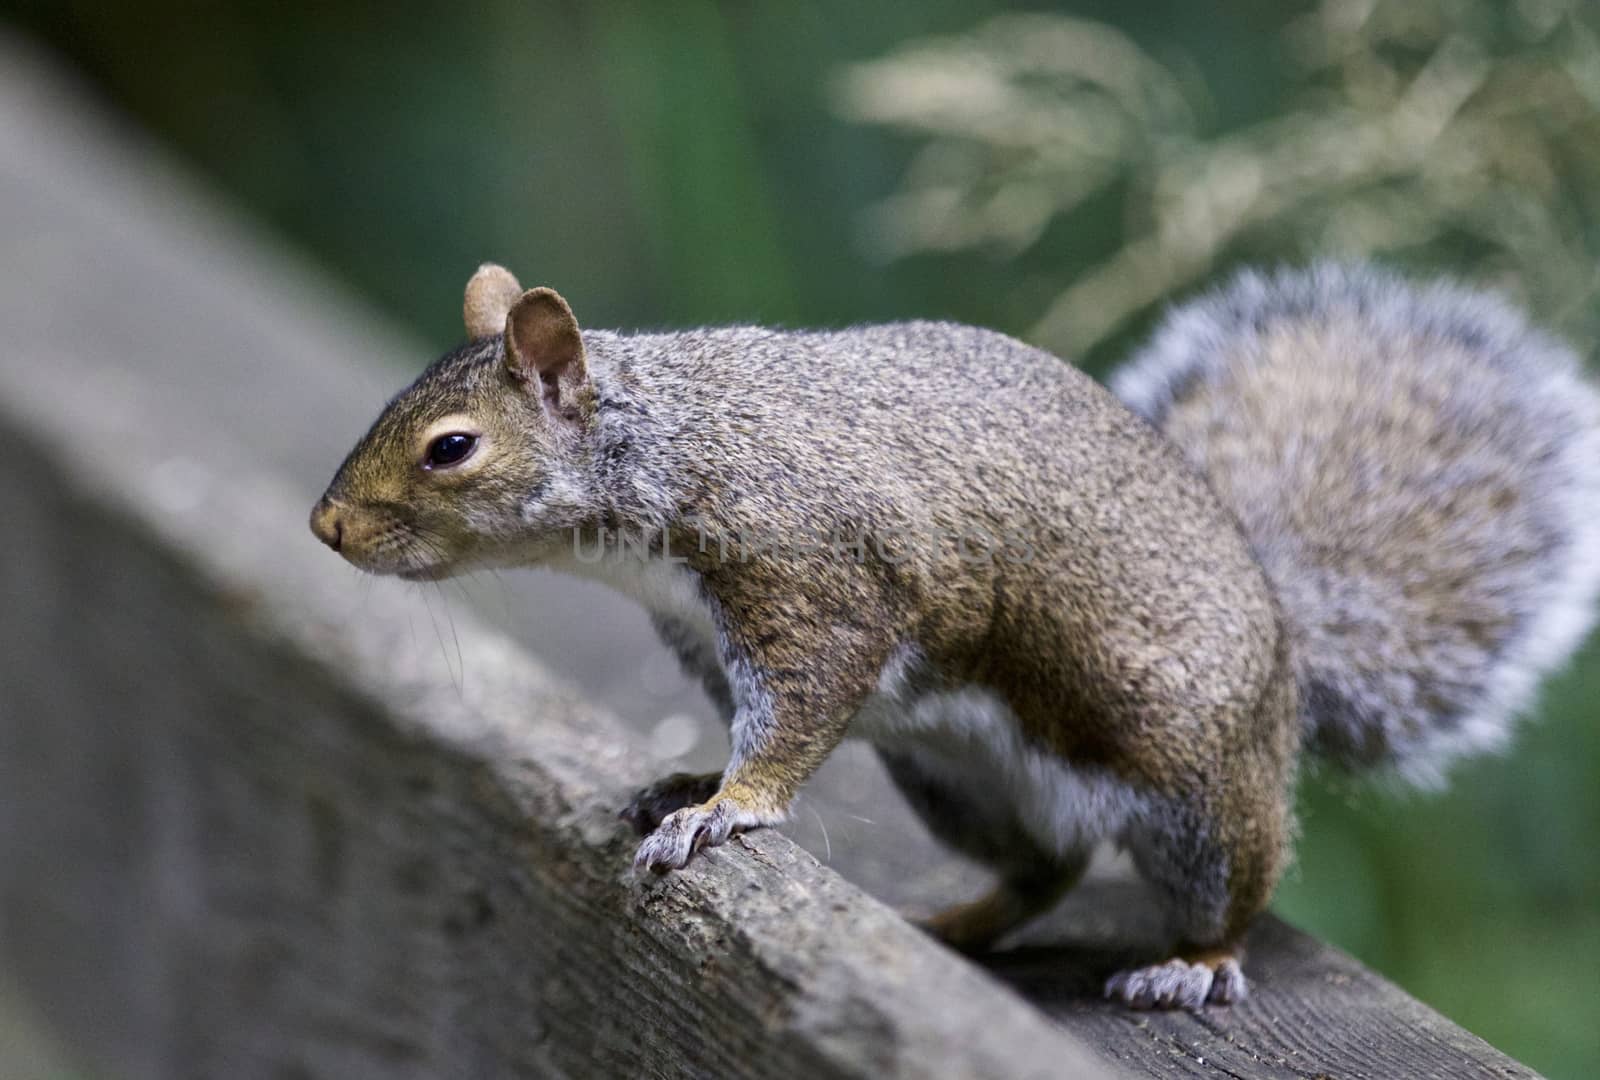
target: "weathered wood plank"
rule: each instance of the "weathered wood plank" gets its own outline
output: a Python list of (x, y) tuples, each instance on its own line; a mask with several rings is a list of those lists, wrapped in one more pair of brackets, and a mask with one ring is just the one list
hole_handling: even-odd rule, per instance
[[(1073, 947), (1028, 944), (995, 957), (988, 966), (1073, 1033), (1134, 1073), (1163, 1077), (1226, 1075), (1301, 1080), (1320, 1077), (1381, 1080), (1396, 1077), (1533, 1077), (1537, 1075), (1344, 955), (1270, 916), (1260, 919), (1249, 937), (1247, 966), (1252, 982), (1252, 997), (1241, 1005), (1198, 1013), (1133, 1014), (1096, 998), (1099, 976), (1129, 960), (1129, 950), (1111, 944), (1141, 937), (1135, 928), (1154, 929), (1155, 917), (1142, 890), (1127, 881), (1105, 881), (1075, 897), (1049, 925), (1029, 935), (1029, 941), (1072, 941)], [(1112, 936), (1104, 932), (1105, 912), (1120, 912), (1122, 921)]]
[[(1163, 940), (1160, 916), (1148, 892), (1133, 879), (1125, 862), (1103, 864), (1053, 913), (983, 964), (1070, 1032), (1135, 1075), (1162, 1077), (1273, 1077), (1389, 1080), (1394, 1077), (1532, 1077), (1537, 1075), (1342, 953), (1269, 915), (1252, 930), (1245, 968), (1252, 981), (1252, 999), (1232, 1008), (1208, 1008), (1202, 1014), (1130, 1012), (1099, 997), (1103, 977), (1136, 958), (1153, 956)], [(852, 848), (837, 851), (833, 866), (870, 891), (894, 903), (920, 909), (967, 896), (969, 886), (916, 875), (887, 842), (880, 853)]]

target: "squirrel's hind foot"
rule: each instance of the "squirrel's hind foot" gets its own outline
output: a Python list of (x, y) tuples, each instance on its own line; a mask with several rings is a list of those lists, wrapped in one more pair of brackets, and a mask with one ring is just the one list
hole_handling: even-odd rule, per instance
[(1237, 955), (1228, 951), (1210, 951), (1203, 953), (1177, 956), (1163, 963), (1120, 971), (1107, 980), (1104, 995), (1136, 1009), (1197, 1009), (1207, 1004), (1231, 1004), (1243, 1001), (1249, 992)]
[(1024, 916), (1016, 910), (1014, 898), (1002, 888), (978, 900), (944, 909), (930, 916), (908, 918), (914, 925), (947, 946), (965, 954), (974, 955), (989, 951), (998, 939), (1021, 922)]

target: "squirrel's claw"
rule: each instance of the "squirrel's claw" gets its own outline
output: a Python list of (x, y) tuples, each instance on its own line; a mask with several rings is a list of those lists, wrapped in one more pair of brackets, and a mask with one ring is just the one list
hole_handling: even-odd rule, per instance
[(1212, 964), (1175, 958), (1160, 964), (1118, 972), (1106, 982), (1104, 995), (1137, 1009), (1197, 1009), (1206, 1004), (1231, 1004), (1244, 1000), (1249, 990), (1237, 959), (1229, 957)]
[(758, 823), (754, 821), (742, 821), (738, 806), (731, 800), (723, 799), (677, 810), (668, 815), (652, 833), (641, 842), (634, 860), (635, 869), (647, 869), (660, 873), (684, 867), (696, 850), (724, 843), (735, 829)]

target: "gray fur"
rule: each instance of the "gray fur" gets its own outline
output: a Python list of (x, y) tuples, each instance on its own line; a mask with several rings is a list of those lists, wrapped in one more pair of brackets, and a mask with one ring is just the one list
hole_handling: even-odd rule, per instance
[[(1450, 754), (1497, 743), (1540, 672), (1566, 656), (1588, 625), (1600, 573), (1594, 518), (1600, 506), (1600, 408), (1569, 355), (1494, 300), (1451, 289), (1411, 290), (1373, 271), (1332, 269), (1255, 278), (1180, 311), (1116, 386), (1147, 424), (1081, 372), (1025, 344), (979, 329), (924, 322), (805, 334), (742, 326), (659, 335), (580, 331), (566, 302), (548, 288), (512, 295), (510, 274), (486, 267), (467, 290), (468, 325), (506, 329), (443, 358), (389, 405), (341, 468), (312, 514), (312, 530), (346, 559), (371, 571), (434, 579), (476, 566), (542, 565), (599, 579), (639, 600), (730, 716), (732, 755), (713, 792), (709, 776), (676, 776), (641, 793), (625, 813), (646, 829), (637, 864), (664, 872), (741, 829), (780, 822), (801, 786), (847, 733), (873, 740), (939, 835), (1001, 872), (994, 892), (930, 920), (930, 929), (962, 947), (982, 947), (1036, 913), (1074, 880), (1086, 851), (1103, 838), (1123, 844), (1156, 887), (1184, 942), (1176, 963), (1131, 970), (1109, 988), (1127, 1001), (1164, 1006), (1238, 999), (1237, 948), (1252, 917), (1266, 905), (1287, 857), (1295, 767), (1302, 738), (1347, 764), (1389, 761), (1411, 778), (1435, 779)], [(864, 532), (936, 539), (893, 554), (794, 542)], [(1022, 537), (1026, 558), (971, 558), (945, 541), (974, 529), (991, 538)], [(476, 440), (460, 463), (431, 469), (427, 449), (445, 431)], [(777, 548), (741, 552), (752, 530), (789, 539)]]
[(1292, 632), (1303, 722), (1310, 747), (1346, 766), (1387, 765), (1412, 782), (1436, 785), (1454, 757), (1501, 746), (1544, 672), (1563, 663), (1592, 626), (1600, 573), (1600, 402), (1571, 350), (1529, 327), (1522, 315), (1495, 296), (1444, 284), (1418, 287), (1374, 268), (1322, 265), (1306, 271), (1242, 274), (1225, 288), (1174, 310), (1147, 347), (1111, 380), (1114, 393), (1178, 444), (1237, 515), (1278, 592)]

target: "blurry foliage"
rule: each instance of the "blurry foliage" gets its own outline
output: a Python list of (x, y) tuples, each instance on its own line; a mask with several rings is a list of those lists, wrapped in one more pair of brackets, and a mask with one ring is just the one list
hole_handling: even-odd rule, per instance
[(1004, 14), (963, 35), (914, 40), (881, 59), (851, 66), (835, 84), (837, 105), (846, 117), (908, 133), (922, 144), (899, 189), (866, 217), (870, 248), (883, 257), (980, 248), (1011, 257), (1039, 243), (1054, 220), (1111, 191), (1126, 227), (1121, 246), (1077, 276), (1044, 310), (1029, 336), (1070, 355), (1085, 353), (1159, 301), (1210, 279), (1219, 265), (1262, 255), (1393, 255), (1500, 285), (1530, 301), (1546, 319), (1585, 343), (1600, 334), (1600, 234), (1600, 19), (1582, 0), (1324, 0), (1316, 10), (1291, 20), (1281, 33), (1294, 81), (1274, 114), (1254, 124), (1213, 133), (1202, 131), (1203, 91), (1106, 24), (1060, 15)]
[[(50, 42), (115, 104), (228, 194), (440, 349), (460, 339), (458, 291), (476, 263), (491, 257), (562, 290), (589, 325), (676, 325), (737, 320), (823, 325), (918, 316), (958, 319), (1028, 334), (1099, 366), (1124, 353), (1167, 296), (1210, 283), (1231, 264), (1371, 252), (1424, 273), (1450, 273), (1511, 288), (1589, 353), (1600, 338), (1595, 276), (1600, 210), (1600, 39), (1593, 0), (1225, 0), (1085, 0), (1001, 15), (999, 0), (933, 0), (901, 5), (773, 0), (432, 5), (57, 0), (0, 0), (0, 11)], [(1509, 756), (1465, 764), (1447, 794), (1423, 797), (1306, 782), (1297, 859), (1276, 906), (1513, 1055), (1554, 1076), (1600, 1076), (1600, 716), (1600, 644), (1550, 689)]]

